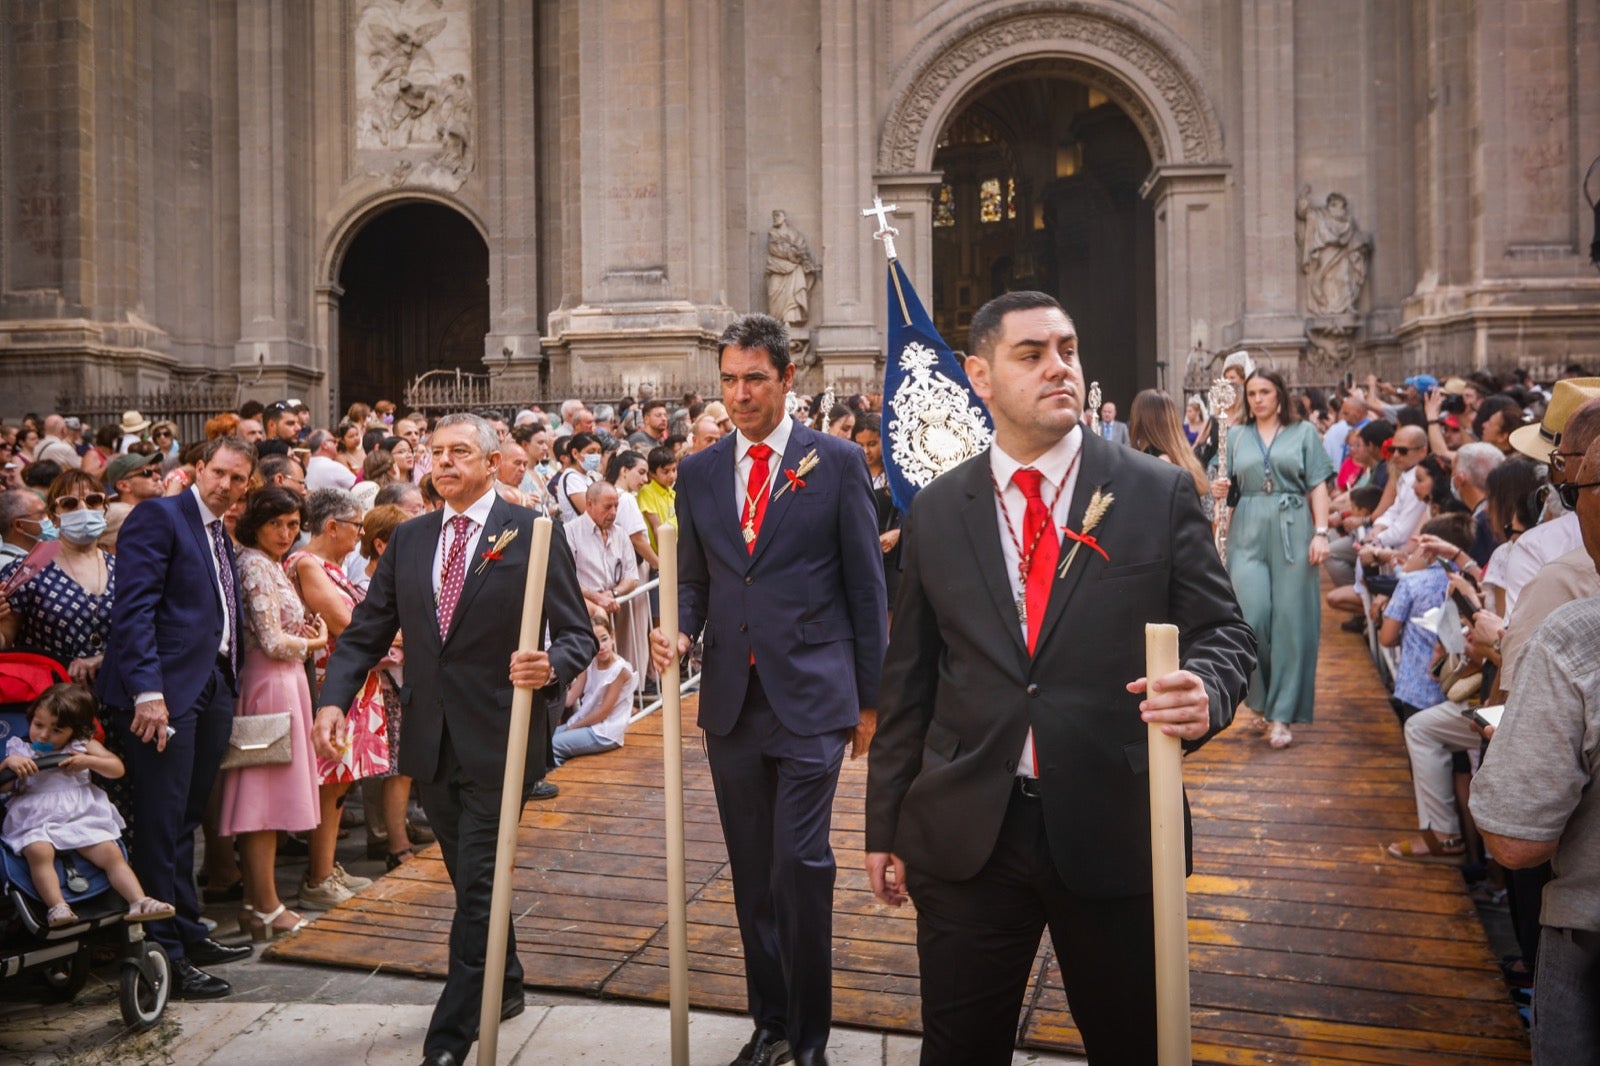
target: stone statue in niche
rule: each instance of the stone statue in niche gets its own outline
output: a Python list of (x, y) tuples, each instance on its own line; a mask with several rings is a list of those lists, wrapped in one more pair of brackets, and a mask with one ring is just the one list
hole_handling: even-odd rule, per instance
[(1350, 212), (1348, 201), (1340, 192), (1330, 192), (1321, 206), (1310, 201), (1311, 187), (1305, 184), (1296, 203), (1296, 216), (1300, 223), (1297, 234), (1301, 271), (1307, 278), (1307, 312), (1313, 316), (1337, 316), (1352, 313), (1366, 280), (1372, 247), (1372, 236), (1359, 230)]
[(1309, 342), (1307, 358), (1317, 368), (1339, 367), (1354, 356), (1354, 341), (1363, 319), (1355, 307), (1366, 282), (1373, 245), (1372, 235), (1359, 230), (1350, 211), (1348, 199), (1339, 192), (1330, 192), (1319, 206), (1311, 200), (1311, 186), (1304, 185), (1296, 202), (1296, 216), (1300, 223), (1296, 231), (1300, 268), (1306, 279), (1306, 335)]
[(470, 78), (470, 15), (460, 0), (374, 0), (360, 11), (357, 36), (357, 66), (371, 72), (369, 77), (357, 76), (357, 149), (366, 151), (370, 172), (386, 176), (391, 184), (424, 184), (452, 191), (459, 188), (475, 166), (472, 148), (473, 95)]
[(772, 225), (768, 232), (765, 277), (768, 313), (789, 327), (791, 356), (799, 366), (811, 366), (817, 361), (810, 349), (809, 294), (820, 268), (811, 254), (806, 237), (790, 225), (785, 210), (777, 209), (772, 212)]

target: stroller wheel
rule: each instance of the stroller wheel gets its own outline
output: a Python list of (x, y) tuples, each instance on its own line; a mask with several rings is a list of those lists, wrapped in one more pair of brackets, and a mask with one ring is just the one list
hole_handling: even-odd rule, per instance
[(148, 940), (143, 943), (139, 956), (124, 964), (121, 975), (119, 1001), (122, 1017), (126, 1025), (135, 1032), (147, 1029), (160, 1020), (169, 999), (171, 986), (171, 965), (165, 949), (158, 943)]
[(91, 968), (89, 948), (85, 945), (71, 955), (44, 969), (42, 974), (52, 998), (64, 1002), (72, 1000), (83, 988), (87, 982)]

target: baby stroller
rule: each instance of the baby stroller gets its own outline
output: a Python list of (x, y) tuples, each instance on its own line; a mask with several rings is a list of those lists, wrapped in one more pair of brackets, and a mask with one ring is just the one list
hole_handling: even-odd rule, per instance
[[(72, 851), (58, 853), (55, 864), (64, 895), (80, 920), (58, 929), (49, 929), (45, 908), (35, 892), (26, 860), (0, 844), (0, 985), (30, 971), (42, 977), (54, 998), (69, 1002), (87, 983), (95, 949), (110, 946), (122, 957), (118, 1000), (124, 1022), (136, 1032), (153, 1026), (163, 1015), (171, 990), (171, 965), (164, 948), (144, 936), (142, 925), (125, 921), (128, 905), (111, 887), (105, 874)], [(70, 680), (63, 666), (46, 656), (23, 652), (0, 653), (0, 751), (11, 735), (27, 736), (26, 706), (50, 684)], [(43, 772), (68, 757), (65, 752), (42, 755), (35, 760)], [(15, 775), (0, 770), (0, 789), (8, 785)], [(0, 817), (7, 797), (0, 793)]]

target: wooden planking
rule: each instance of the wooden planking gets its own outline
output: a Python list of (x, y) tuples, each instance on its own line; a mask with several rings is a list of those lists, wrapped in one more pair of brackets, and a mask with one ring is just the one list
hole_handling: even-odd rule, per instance
[[(1231, 729), (1185, 762), (1195, 829), (1195, 875), (1188, 880), (1195, 1063), (1441, 1066), (1467, 1061), (1526, 1063), (1530, 1054), (1475, 912), (1454, 869), (1397, 863), (1381, 856), (1381, 843), (1413, 831), (1416, 816), (1401, 734), (1360, 643), (1325, 620), (1315, 725), (1297, 728), (1293, 747), (1274, 752), (1252, 733)], [(655, 716), (634, 726), (622, 751), (573, 761), (556, 775), (562, 795), (524, 810), (514, 892), (515, 928), (529, 985), (660, 1002), (667, 996), (660, 720)], [(839, 869), (834, 914), (835, 1020), (841, 1024), (915, 1033), (919, 1030), (914, 910), (884, 908), (871, 897), (862, 868), (864, 765), (848, 762), (841, 775), (833, 834)], [(269, 952), (297, 960), (442, 977), (454, 897), (435, 847)], [(742, 955), (714, 796), (698, 733), (690, 724), (683, 735), (692, 1004), (741, 1013), (745, 995)], [(1082, 1051), (1047, 939), (1026, 995), (1018, 1043), (1043, 1050)]]

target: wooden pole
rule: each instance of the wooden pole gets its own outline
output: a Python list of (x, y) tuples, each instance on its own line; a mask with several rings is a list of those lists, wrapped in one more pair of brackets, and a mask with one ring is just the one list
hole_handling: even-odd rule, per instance
[(658, 528), (660, 571), (659, 597), (661, 630), (674, 654), (661, 680), (666, 843), (669, 969), (669, 997), (671, 1024), (671, 1066), (689, 1066), (688, 969), (683, 771), (682, 764), (680, 684), (680, 661), (676, 653), (679, 638), (677, 528), (667, 523)]
[[(1187, 1066), (1191, 1063), (1189, 962), (1185, 884), (1186, 868), (1182, 774), (1181, 738), (1164, 734), (1157, 723), (1147, 724), (1153, 888), (1158, 1054), (1158, 1066)], [(1146, 624), (1147, 661), (1146, 675), (1150, 683), (1179, 669), (1178, 630), (1173, 624)]]
[[(534, 691), (519, 687), (514, 690), (507, 744), (483, 984), (477, 1061), (479, 1066), (495, 1066), (502, 999), (518, 830), (523, 802), (524, 775)], [(552, 530), (551, 519), (542, 516), (534, 519), (525, 583), (518, 651), (538, 651), (543, 624), (542, 611)]]

